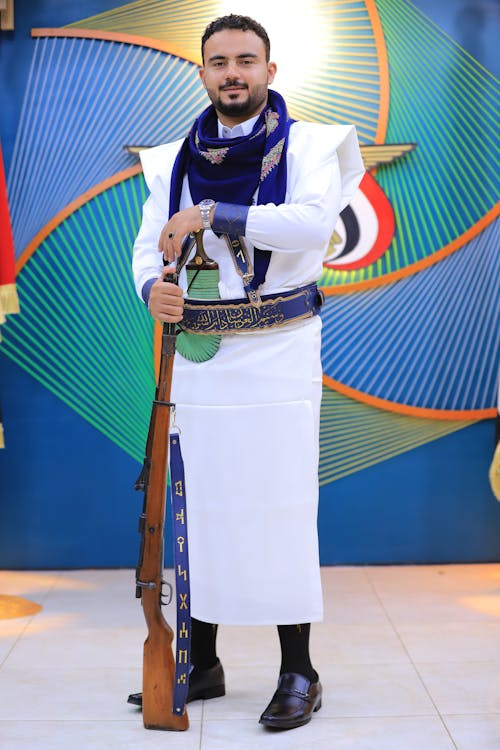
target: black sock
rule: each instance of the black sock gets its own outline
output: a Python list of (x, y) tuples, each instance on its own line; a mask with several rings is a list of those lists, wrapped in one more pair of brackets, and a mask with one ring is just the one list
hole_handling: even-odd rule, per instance
[(281, 663), (280, 674), (293, 672), (300, 674), (308, 679), (312, 682), (316, 682), (319, 678), (311, 663), (309, 649), (310, 623), (296, 625), (278, 625), (278, 631), (280, 642), (282, 659)]
[(218, 660), (216, 652), (216, 638), (218, 626), (215, 624), (207, 623), (191, 617), (191, 656), (190, 661), (193, 666), (202, 669), (208, 669), (214, 666)]

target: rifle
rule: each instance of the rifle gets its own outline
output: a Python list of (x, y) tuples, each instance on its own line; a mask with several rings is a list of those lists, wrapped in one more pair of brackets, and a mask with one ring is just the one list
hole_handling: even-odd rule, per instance
[[(164, 535), (170, 419), (174, 404), (170, 403), (170, 397), (175, 350), (176, 324), (163, 323), (160, 365), (155, 398), (153, 402), (143, 467), (140, 475), (135, 484), (135, 489), (144, 491), (143, 509), (139, 521), (141, 544), (136, 575), (136, 597), (141, 599), (148, 632), (143, 651), (143, 674), (142, 705), (144, 728), (182, 731), (188, 729), (189, 722), (186, 710), (180, 715), (173, 712), (173, 690), (175, 675), (175, 663), (172, 649), (173, 631), (162, 614), (162, 597), (164, 554)], [(177, 273), (170, 277), (177, 284)]]

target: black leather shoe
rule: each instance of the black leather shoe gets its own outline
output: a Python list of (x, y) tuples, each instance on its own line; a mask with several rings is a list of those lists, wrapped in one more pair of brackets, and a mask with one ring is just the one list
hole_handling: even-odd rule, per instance
[[(206, 669), (200, 669), (194, 666), (191, 670), (189, 678), (189, 685), (187, 699), (187, 703), (194, 700), (203, 699), (209, 699), (225, 695), (225, 678), (223, 668), (219, 659), (213, 667)], [(128, 703), (142, 708), (142, 693), (134, 693), (129, 695), (127, 701)]]
[(322, 687), (319, 681), (313, 683), (305, 677), (296, 673), (285, 673), (280, 676), (277, 689), (271, 701), (261, 716), (259, 722), (267, 727), (279, 729), (291, 729), (307, 723), (311, 720), (312, 714), (321, 708), (322, 694)]

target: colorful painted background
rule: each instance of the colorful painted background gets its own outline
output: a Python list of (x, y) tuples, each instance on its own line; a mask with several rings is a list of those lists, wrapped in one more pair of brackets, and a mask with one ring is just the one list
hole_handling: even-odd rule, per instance
[(390, 205), (395, 229), (381, 251), (374, 238), (351, 250), (345, 236), (356, 222), (363, 238), (370, 237), (361, 195), (352, 202), (352, 215), (344, 218), (321, 280), (325, 293), (319, 527), (322, 564), (495, 560), (500, 556), (500, 507), (488, 488), (487, 471), (492, 454), (500, 353), (498, 78), (490, 38), (497, 19), (492, 2), (482, 5), (490, 23), (474, 25), (465, 3), (443, 3), (437, 24), (435, 8), (403, 0), (296, 2), (290, 4), (287, 25), (264, 4), (141, 0), (129, 4), (99, 0), (82, 5), (46, 0), (16, 8), (16, 32), (2, 33), (0, 51), (2, 118), (0, 126), (17, 262), (17, 287), (22, 311), (1, 325), (0, 392), (6, 447), (0, 454), (0, 566), (20, 567), (134, 566), (138, 543), (136, 520), (142, 501), (131, 490), (142, 459), (154, 382), (152, 321), (132, 289), (130, 254), (146, 191), (136, 156), (126, 146), (152, 145), (183, 136), (207, 99), (198, 81), (199, 39), (207, 22), (224, 11), (250, 12), (269, 29), (274, 50), (286, 60), (275, 84), (286, 97), (292, 117), (320, 122), (355, 122), (368, 172), (366, 194)]

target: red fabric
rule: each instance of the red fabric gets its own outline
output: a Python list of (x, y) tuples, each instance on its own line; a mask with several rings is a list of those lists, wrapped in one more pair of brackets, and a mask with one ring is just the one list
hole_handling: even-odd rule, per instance
[(15, 280), (15, 262), (14, 247), (7, 196), (7, 192), (2, 153), (1, 144), (0, 145), (0, 287), (4, 285), (13, 284)]

